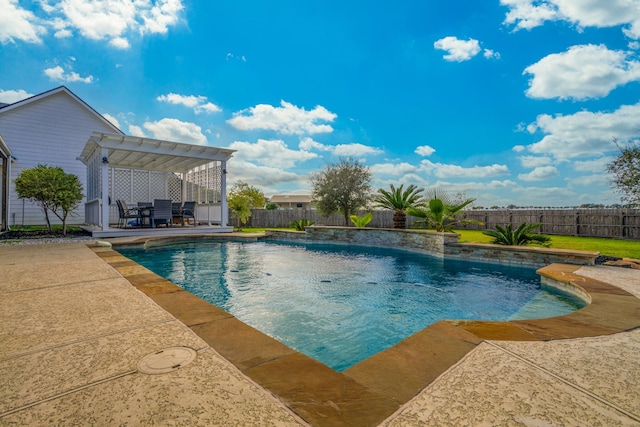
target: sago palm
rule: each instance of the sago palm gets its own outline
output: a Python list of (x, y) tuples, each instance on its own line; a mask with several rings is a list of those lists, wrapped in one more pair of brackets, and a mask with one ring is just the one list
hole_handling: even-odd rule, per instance
[(476, 199), (469, 199), (465, 200), (460, 203), (453, 203), (447, 193), (438, 191), (437, 189), (433, 189), (427, 202), (425, 207), (415, 207), (407, 209), (407, 214), (421, 219), (424, 224), (428, 227), (433, 228), (438, 232), (451, 231), (455, 225), (474, 224), (482, 224), (481, 222), (470, 220), (456, 218), (466, 206), (472, 203)]
[(374, 200), (375, 205), (384, 209), (394, 210), (393, 219), (393, 228), (406, 228), (406, 212), (408, 208), (420, 206), (423, 202), (423, 197), (421, 194), (424, 190), (414, 185), (409, 185), (405, 191), (402, 184), (396, 189), (392, 183), (389, 190), (380, 188)]
[(541, 223), (528, 224), (525, 222), (520, 225), (515, 231), (510, 224), (505, 227), (503, 227), (496, 225), (496, 230), (486, 230), (482, 233), (493, 238), (491, 243), (501, 245), (522, 246), (530, 244), (535, 244), (547, 247), (551, 246), (551, 239), (547, 236), (539, 234), (533, 233), (533, 231), (541, 226)]

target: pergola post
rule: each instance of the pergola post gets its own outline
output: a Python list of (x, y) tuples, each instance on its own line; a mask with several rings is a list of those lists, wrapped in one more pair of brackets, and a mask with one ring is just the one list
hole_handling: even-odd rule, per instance
[(221, 176), (221, 226), (226, 228), (228, 220), (228, 211), (226, 195), (226, 177), (227, 173), (226, 166), (226, 161), (221, 161), (221, 169), (222, 167)]
[(0, 135), (0, 183), (2, 188), (0, 188), (0, 223), (1, 227), (0, 231), (9, 231), (10, 227), (9, 223), (10, 199), (11, 165), (12, 157), (11, 152)]
[(109, 173), (108, 152), (107, 148), (102, 147), (100, 150), (101, 167), (100, 165), (101, 189), (101, 207), (102, 229), (104, 231), (109, 231), (109, 212), (110, 208), (109, 203)]

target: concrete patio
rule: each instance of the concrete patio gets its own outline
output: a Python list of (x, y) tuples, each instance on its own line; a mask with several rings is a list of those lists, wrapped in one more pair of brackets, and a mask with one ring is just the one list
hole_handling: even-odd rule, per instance
[[(0, 246), (0, 344), (0, 425), (147, 425), (374, 426), (547, 425), (570, 426), (640, 426), (640, 320), (640, 271), (609, 267), (576, 267), (552, 272), (583, 280), (594, 300), (591, 308), (561, 323), (554, 320), (508, 324), (485, 322), (442, 322), (408, 339), (406, 344), (382, 353), (340, 374), (272, 340), (108, 248), (78, 243)], [(196, 350), (194, 361), (173, 360), (171, 355), (147, 364), (140, 362), (148, 355), (175, 348)], [(408, 354), (413, 364), (394, 364)], [(159, 372), (144, 373), (149, 364)]]

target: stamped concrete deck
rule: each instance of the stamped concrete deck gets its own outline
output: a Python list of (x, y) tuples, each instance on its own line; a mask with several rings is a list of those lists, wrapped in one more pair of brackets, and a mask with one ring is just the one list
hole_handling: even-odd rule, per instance
[[(268, 425), (361, 426), (555, 425), (572, 426), (599, 425), (640, 425), (640, 271), (606, 267), (553, 266), (544, 272), (548, 277), (578, 283), (593, 297), (591, 306), (561, 318), (511, 322), (440, 322), (340, 374), (290, 349), (109, 249), (78, 244), (0, 246), (0, 425)], [(172, 347), (187, 347), (198, 351), (194, 361), (165, 374), (151, 375), (142, 373), (137, 364), (145, 355)]]

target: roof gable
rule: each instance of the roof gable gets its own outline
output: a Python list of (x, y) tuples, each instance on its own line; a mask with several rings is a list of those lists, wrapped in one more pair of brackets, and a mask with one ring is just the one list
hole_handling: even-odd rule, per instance
[(61, 86), (51, 90), (41, 93), (17, 102), (3, 106), (0, 106), (0, 115), (7, 112), (33, 104), (46, 98), (60, 94), (66, 95), (86, 110), (98, 120), (100, 121), (110, 128), (113, 129), (114, 133), (124, 135), (124, 133), (89, 105), (71, 91), (66, 86)]

